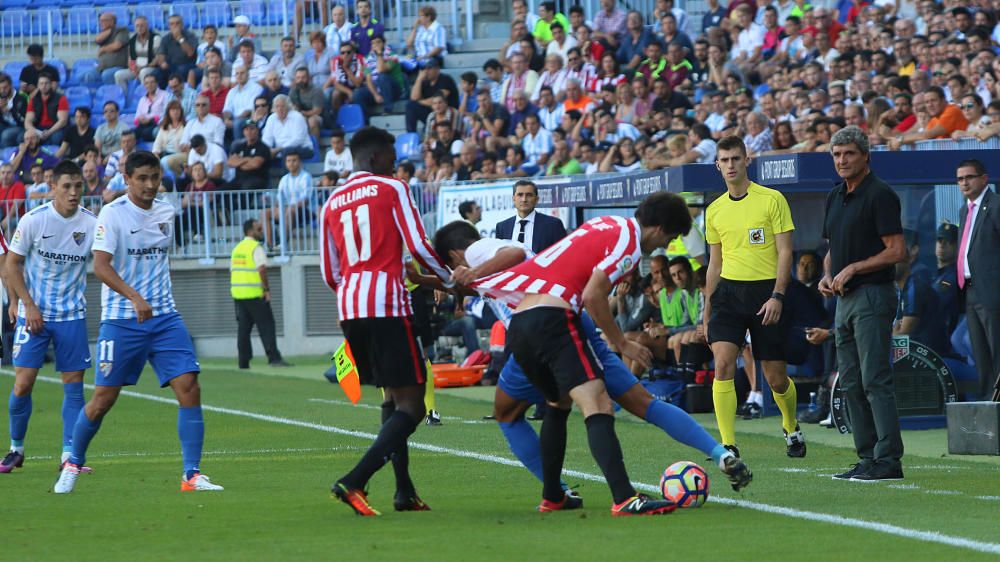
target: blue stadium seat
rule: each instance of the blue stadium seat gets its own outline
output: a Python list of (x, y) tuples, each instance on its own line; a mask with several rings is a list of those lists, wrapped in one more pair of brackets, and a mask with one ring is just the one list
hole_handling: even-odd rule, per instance
[(119, 120), (129, 128), (135, 128), (135, 121), (136, 117), (134, 112), (130, 113), (124, 113), (124, 112), (119, 115)]
[(196, 4), (174, 4), (172, 7), (172, 14), (181, 16), (184, 22), (188, 28), (199, 29), (202, 27), (200, 15), (198, 7)]
[(136, 150), (143, 151), (152, 151), (153, 147), (153, 142), (138, 142), (136, 145)]
[(145, 88), (141, 86), (130, 89), (127, 99), (126, 105), (123, 111), (135, 112), (137, 110), (139, 102), (146, 92)]
[(264, 25), (266, 21), (265, 3), (261, 0), (242, 0), (239, 4), (238, 10), (239, 14), (237, 15), (246, 15), (251, 21), (251, 25)]
[(72, 86), (65, 88), (64, 92), (68, 100), (69, 104), (70, 112), (73, 113), (77, 107), (86, 107), (90, 108), (92, 103), (92, 99), (89, 88), (85, 86)]
[(88, 85), (97, 86), (100, 84), (85, 84), (82, 80), (87, 73), (93, 70), (96, 70), (98, 63), (96, 59), (79, 59), (74, 62), (70, 75), (65, 85), (66, 86), (73, 86)]
[(107, 84), (99, 87), (93, 101), (93, 106), (95, 113), (102, 113), (104, 104), (109, 101), (113, 101), (117, 103), (120, 110), (125, 107), (125, 96), (121, 89), (117, 85), (111, 84)]
[[(61, 34), (63, 29), (63, 17), (60, 9), (56, 8), (44, 8), (36, 11), (31, 14), (32, 21), (33, 21), (31, 29), (35, 32), (43, 35), (54, 34)], [(51, 19), (48, 15), (51, 14)]]
[(19, 80), (20, 74), (24, 67), (28, 66), (29, 62), (27, 61), (10, 61), (4, 65), (3, 69), (4, 73), (10, 76), (12, 80), (12, 87), (16, 90), (19, 86)]
[(91, 0), (62, 0), (63, 6), (71, 7), (80, 6), (91, 6), (94, 2)]
[(314, 136), (310, 136), (313, 148), (313, 154), (312, 158), (302, 161), (305, 163), (314, 163), (322, 161), (321, 151), (319, 145), (318, 138)]
[(3, 2), (3, 6), (5, 9), (10, 8), (16, 8), (27, 7), (32, 4), (32, 0), (6, 0)]
[(61, 0), (33, 0), (31, 4), (32, 6), (41, 8), (42, 7), (58, 7), (62, 5)]
[(84, 34), (82, 35), (96, 34), (99, 30), (98, 14), (91, 6), (78, 6), (69, 9), (67, 13), (66, 26), (67, 33), (72, 34)]
[(103, 115), (100, 109), (96, 111), (92, 111), (92, 114), (90, 120), (91, 127), (95, 129), (105, 122)]
[(337, 117), (337, 122), (345, 132), (350, 133), (358, 130), (363, 127), (365, 123), (363, 110), (360, 105), (354, 104), (345, 104), (340, 107)]
[(111, 5), (109, 6), (103, 6), (94, 12), (99, 15), (102, 13), (109, 12), (114, 14), (117, 19), (117, 25), (120, 26), (130, 27), (131, 23), (131, 19), (128, 7), (123, 5)]
[(0, 161), (6, 163), (10, 163), (11, 159), (17, 150), (18, 147), (10, 147), (6, 148), (0, 149)]
[[(30, 25), (29, 12), (22, 10), (5, 10), (0, 13), (0, 37), (8, 38), (19, 37), (26, 35), (30, 35)], [(28, 25), (24, 25), (27, 21)]]
[(68, 75), (65, 63), (59, 59), (51, 59), (44, 61), (48, 64), (54, 67), (58, 71), (59, 77), (59, 81), (60, 85), (66, 84), (68, 79)]
[(225, 2), (205, 2), (202, 6), (201, 26), (214, 25), (220, 28), (224, 28), (231, 25), (232, 16), (229, 4)]
[[(163, 7), (157, 3), (150, 5), (140, 5), (135, 8), (134, 15), (137, 16), (144, 15), (149, 21), (150, 28), (154, 30), (163, 30), (167, 28), (167, 25)], [(191, 24), (188, 24), (187, 28), (191, 28)]]
[(419, 162), (421, 161), (422, 145), (420, 134), (415, 133), (405, 133), (397, 136), (395, 144), (397, 159), (401, 160), (405, 159)]
[[(267, 23), (270, 25), (280, 25), (284, 23), (284, 11), (288, 10), (288, 20), (289, 24), (294, 24), (295, 0), (269, 0), (267, 12)], [(308, 17), (306, 21), (310, 21)], [(306, 12), (312, 12), (308, 10)]]

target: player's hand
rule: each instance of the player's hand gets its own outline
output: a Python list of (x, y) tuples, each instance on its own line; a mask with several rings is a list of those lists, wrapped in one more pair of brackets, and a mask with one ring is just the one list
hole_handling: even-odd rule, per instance
[(152, 317), (152, 311), (151, 307), (145, 299), (139, 295), (137, 295), (132, 299), (130, 299), (134, 307), (136, 313), (137, 321), (140, 324)]
[(9, 302), (7, 313), (8, 313), (8, 318), (11, 324), (16, 324), (18, 309), (18, 305), (16, 301)]
[[(31, 305), (25, 305), (25, 322), (28, 332), (32, 334), (37, 334), (41, 333), (44, 327), (44, 323), (39, 308), (33, 304)], [(15, 318), (16, 316), (16, 307), (15, 309)]]
[(806, 340), (813, 345), (820, 345), (826, 341), (831, 337), (830, 331), (824, 328), (806, 328), (805, 332), (806, 334)]
[(829, 275), (824, 275), (821, 279), (818, 284), (818, 289), (821, 294), (826, 297), (833, 297), (835, 293), (833, 289), (833, 280)]
[(269, 303), (271, 299), (270, 291), (269, 290), (265, 290), (263, 294), (263, 299), (264, 301)]
[(466, 286), (470, 286), (477, 278), (475, 270), (465, 266), (460, 266), (452, 271), (452, 279), (455, 283)]
[(622, 355), (639, 363), (643, 370), (647, 370), (651, 367), (653, 358), (651, 350), (635, 341), (628, 340), (619, 348)]
[(771, 325), (776, 324), (779, 322), (782, 310), (782, 302), (774, 298), (769, 298), (758, 312), (756, 316), (763, 316), (762, 321), (762, 325)]
[(854, 270), (853, 264), (851, 264), (842, 269), (832, 281), (832, 288), (834, 292), (841, 296), (843, 296), (846, 292), (846, 286), (853, 277), (855, 271)]

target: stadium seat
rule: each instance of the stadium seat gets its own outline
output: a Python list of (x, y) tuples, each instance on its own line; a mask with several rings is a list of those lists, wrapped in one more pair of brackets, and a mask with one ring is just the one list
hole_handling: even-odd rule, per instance
[(294, 24), (294, 18), (295, 0), (269, 0), (267, 12), (267, 23), (270, 25), (280, 25), (284, 23), (284, 13), (287, 8), (288, 11), (288, 20), (289, 24)]
[(14, 154), (17, 150), (17, 147), (9, 147), (7, 148), (3, 148), (0, 152), (0, 161), (5, 163), (9, 163)]
[(130, 128), (135, 128), (135, 121), (136, 117), (134, 112), (126, 113), (122, 112), (119, 117), (120, 121)]
[(92, 114), (90, 120), (91, 127), (95, 129), (105, 122), (103, 114), (99, 108), (97, 111), (92, 111)]
[(45, 7), (58, 7), (62, 5), (61, 0), (34, 0), (31, 2), (31, 6), (40, 8)]
[(100, 84), (86, 84), (82, 82), (83, 77), (89, 72), (96, 69), (98, 65), (97, 59), (78, 59), (73, 65), (72, 70), (65, 86), (76, 86), (91, 85), (95, 87)]
[(152, 151), (153, 147), (153, 142), (138, 142), (136, 145), (136, 150), (143, 151)]
[(146, 92), (145, 88), (140, 85), (135, 86), (130, 88), (130, 92), (127, 98), (126, 106), (123, 111), (135, 112), (137, 110), (139, 102)]
[(405, 133), (397, 136), (395, 144), (397, 159), (401, 160), (405, 159), (419, 162), (421, 161), (422, 145), (421, 138), (418, 133)]
[(80, 6), (90, 6), (93, 4), (92, 0), (62, 0), (63, 6), (71, 7)]
[(337, 117), (337, 122), (345, 132), (350, 133), (358, 130), (363, 127), (365, 123), (363, 111), (360, 105), (354, 104), (345, 104), (340, 107)]
[(229, 4), (225, 2), (207, 2), (202, 5), (202, 11), (201, 26), (214, 25), (220, 28), (225, 28), (231, 25), (232, 16)]
[(70, 34), (84, 34), (82, 35), (96, 34), (99, 30), (98, 14), (91, 6), (78, 6), (69, 9), (67, 13), (66, 24), (66, 31)]
[(16, 90), (19, 86), (19, 80), (20, 74), (24, 67), (28, 66), (29, 62), (27, 61), (11, 61), (6, 63), (3, 69), (4, 73), (10, 76), (12, 80), (12, 87)]
[(64, 92), (68, 100), (71, 115), (77, 107), (86, 107), (90, 108), (92, 103), (92, 99), (89, 88), (85, 86), (72, 86), (66, 88)]
[(242, 0), (239, 4), (238, 11), (240, 15), (245, 15), (250, 19), (252, 25), (264, 25), (266, 21), (265, 5), (263, 0)]
[(6, 0), (2, 3), (4, 8), (16, 8), (27, 7), (32, 4), (31, 0)]
[(113, 101), (117, 103), (120, 109), (125, 108), (125, 96), (121, 89), (117, 85), (111, 84), (107, 84), (99, 87), (93, 101), (95, 113), (102, 113), (104, 104), (109, 101)]
[(31, 30), (42, 35), (55, 34), (61, 34), (63, 29), (63, 18), (61, 10), (57, 8), (42, 8), (30, 14), (32, 21)]
[(48, 64), (54, 67), (58, 71), (59, 77), (59, 81), (60, 85), (66, 84), (68, 80), (68, 75), (65, 63), (59, 59), (51, 59), (44, 61)]
[(310, 137), (312, 143), (313, 149), (313, 154), (312, 158), (302, 161), (305, 163), (314, 163), (322, 161), (322, 154), (319, 145), (318, 138), (314, 136)]
[[(29, 31), (30, 23), (28, 12), (24, 10), (5, 10), (0, 13), (0, 37), (7, 38), (19, 37), (30, 34), (24, 32)], [(25, 26), (26, 21), (29, 25)]]
[(196, 4), (175, 4), (171, 7), (173, 15), (180, 15), (188, 28), (200, 29), (202, 27), (200, 15), (198, 7)]
[[(150, 28), (156, 30), (166, 29), (167, 25), (165, 16), (163, 6), (158, 4), (152, 4), (148, 5), (140, 5), (135, 8), (134, 16), (144, 16), (148, 19)], [(186, 27), (191, 28), (190, 22)]]

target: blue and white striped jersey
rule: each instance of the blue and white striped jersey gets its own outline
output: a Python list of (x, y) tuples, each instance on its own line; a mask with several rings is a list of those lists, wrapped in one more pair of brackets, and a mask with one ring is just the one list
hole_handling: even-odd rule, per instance
[[(90, 211), (81, 206), (74, 216), (66, 218), (59, 214), (50, 202), (33, 209), (22, 218), (11, 240), (10, 251), (25, 257), (24, 271), (26, 288), (41, 312), (44, 321), (55, 322), (78, 320), (86, 316), (86, 265), (90, 254), (97, 217)], [(24, 304), (19, 302), (18, 315), (23, 318), (25, 314)]]
[[(138, 207), (125, 195), (103, 207), (98, 217), (94, 238), (93, 250), (112, 254), (112, 266), (121, 278), (144, 298), (151, 307), (153, 317), (175, 311), (169, 267), (168, 253), (172, 241), (175, 211), (171, 203), (156, 199), (149, 211)], [(130, 301), (105, 285), (102, 289), (102, 320), (132, 319), (136, 317), (134, 308)]]
[[(479, 266), (496, 256), (498, 252), (504, 248), (511, 247), (522, 249), (525, 253), (525, 261), (535, 256), (532, 251), (521, 243), (511, 240), (482, 238), (465, 249), (465, 259), (469, 266), (474, 268)], [(481, 297), (494, 313), (499, 320), (507, 327), (513, 314), (513, 310), (507, 305), (492, 298), (485, 296)]]

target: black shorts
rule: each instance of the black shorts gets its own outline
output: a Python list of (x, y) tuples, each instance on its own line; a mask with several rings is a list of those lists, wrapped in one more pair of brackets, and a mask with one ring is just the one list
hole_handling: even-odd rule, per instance
[(774, 280), (754, 281), (735, 281), (721, 279), (711, 297), (711, 314), (708, 327), (708, 343), (721, 342), (729, 342), (741, 347), (745, 341), (747, 331), (749, 330), (754, 358), (761, 361), (786, 361), (785, 347), (789, 324), (787, 320), (790, 311), (783, 309), (779, 323), (766, 326), (761, 324), (763, 316), (757, 315), (764, 303), (769, 300), (774, 290)]
[(356, 363), (360, 379), (364, 382), (373, 382), (376, 386), (393, 388), (423, 384), (427, 380), (425, 360), (417, 338), (415, 328), (411, 319), (407, 317), (394, 317), (390, 318), (369, 318), (346, 320), (342, 322), (343, 331)]
[(574, 388), (591, 380), (604, 378), (603, 367), (584, 333), (579, 315), (570, 310), (554, 307), (538, 307), (512, 315), (507, 334), (507, 344), (515, 359), (534, 386), (538, 388), (548, 401), (555, 402)]

